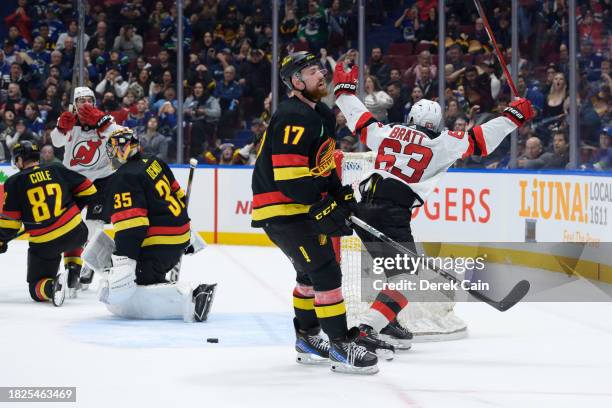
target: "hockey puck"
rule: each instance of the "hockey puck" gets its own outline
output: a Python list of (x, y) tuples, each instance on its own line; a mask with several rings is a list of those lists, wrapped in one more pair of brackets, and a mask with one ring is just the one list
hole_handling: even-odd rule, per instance
[(219, 339), (217, 338), (207, 338), (207, 342), (210, 343), (218, 343), (219, 341)]

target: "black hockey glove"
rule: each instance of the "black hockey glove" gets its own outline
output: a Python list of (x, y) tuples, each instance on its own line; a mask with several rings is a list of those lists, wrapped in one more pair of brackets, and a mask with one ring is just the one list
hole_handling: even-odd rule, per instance
[(357, 202), (354, 196), (354, 191), (351, 185), (344, 185), (335, 192), (334, 196), (340, 205), (346, 209), (351, 213), (355, 213), (357, 209)]
[(2, 254), (6, 252), (7, 251), (8, 243), (3, 241), (0, 241), (0, 254)]
[(352, 229), (347, 225), (346, 221), (350, 214), (348, 210), (342, 206), (331, 196), (327, 196), (327, 197), (312, 205), (309, 212), (309, 216), (315, 221), (317, 226), (321, 233), (330, 236), (335, 236), (352, 235)]

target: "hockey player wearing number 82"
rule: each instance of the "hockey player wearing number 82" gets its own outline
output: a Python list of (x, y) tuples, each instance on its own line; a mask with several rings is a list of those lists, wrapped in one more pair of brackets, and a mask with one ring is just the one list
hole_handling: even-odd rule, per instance
[[(473, 155), (485, 156), (497, 148), (507, 135), (534, 116), (530, 101), (522, 98), (512, 102), (500, 116), (464, 132), (441, 130), (442, 110), (438, 102), (422, 99), (413, 106), (409, 114), (409, 123), (385, 125), (376, 121), (361, 101), (355, 96), (358, 74), (357, 65), (347, 72), (343, 62), (338, 62), (333, 77), (337, 105), (346, 117), (348, 127), (360, 137), (361, 141), (377, 154), (372, 173), (366, 175), (360, 186), (362, 197), (356, 212), (358, 217), (396, 241), (404, 244), (417, 254), (410, 226), (412, 208), (422, 205), (443, 175), (456, 160)], [(408, 305), (407, 294), (394, 290), (382, 290), (377, 296), (360, 327), (366, 335), (380, 333), (398, 348), (409, 348), (411, 336), (396, 320), (398, 313)], [(373, 237), (363, 230), (355, 229), (373, 258), (394, 257), (398, 254), (396, 250)], [(401, 281), (407, 277), (406, 271), (386, 268), (385, 272), (389, 282)]]
[(108, 154), (119, 167), (109, 182), (107, 193), (107, 204), (111, 211), (111, 219), (115, 232), (114, 242), (115, 246), (111, 268), (103, 273), (98, 294), (100, 300), (105, 303), (110, 312), (121, 317), (141, 319), (182, 319), (186, 321), (205, 321), (213, 301), (216, 284), (192, 284), (187, 282), (171, 283), (166, 280), (166, 275), (179, 261), (182, 255), (193, 253), (192, 244), (196, 237), (191, 237), (190, 222), (184, 201), (184, 193), (167, 164), (158, 158), (141, 156), (137, 138), (129, 128), (120, 128), (110, 134), (106, 143)]
[(96, 188), (90, 180), (78, 173), (59, 165), (39, 165), (40, 153), (37, 144), (29, 141), (21, 141), (14, 146), (12, 151), (14, 164), (20, 171), (9, 178), (4, 184), (5, 192), (4, 212), (0, 217), (0, 253), (5, 251), (8, 240), (15, 238), (23, 223), (25, 231), (29, 233), (29, 244), (27, 266), (27, 280), (32, 299), (39, 302), (51, 300), (57, 307), (62, 304), (68, 288), (75, 289), (79, 280), (78, 271), (71, 269), (58, 273), (62, 252), (66, 260), (70, 261), (68, 254), (83, 245), (87, 236), (87, 229), (81, 218), (81, 210), (96, 193)]

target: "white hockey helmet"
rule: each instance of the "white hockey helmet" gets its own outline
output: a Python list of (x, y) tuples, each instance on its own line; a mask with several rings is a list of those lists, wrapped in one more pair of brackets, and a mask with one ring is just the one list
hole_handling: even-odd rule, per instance
[(408, 118), (409, 124), (415, 124), (437, 132), (441, 131), (442, 115), (442, 111), (441, 106), (437, 102), (425, 99), (421, 99), (412, 106)]
[(81, 97), (89, 97), (93, 98), (93, 102), (94, 106), (96, 104), (96, 100), (94, 92), (88, 87), (76, 87), (74, 91), (73, 101), (73, 105), (77, 106), (76, 105), (76, 101)]

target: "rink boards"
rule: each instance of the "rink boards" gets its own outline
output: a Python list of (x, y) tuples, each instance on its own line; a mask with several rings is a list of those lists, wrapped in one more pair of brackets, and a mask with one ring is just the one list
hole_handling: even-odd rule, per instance
[[(413, 233), (419, 242), (588, 242), (594, 247), (590, 260), (594, 262), (602, 280), (612, 282), (612, 274), (608, 262), (609, 256), (596, 250), (599, 242), (612, 242), (612, 174), (580, 172), (531, 172), (496, 170), (454, 170), (445, 175), (425, 204), (413, 212)], [(193, 183), (190, 213), (194, 229), (200, 232), (209, 243), (253, 245), (272, 245), (261, 229), (250, 228), (250, 217), (252, 206), (251, 180), (252, 166), (199, 166), (196, 170)], [(189, 168), (181, 165), (172, 168), (182, 186), (186, 186)], [(5, 178), (17, 171), (9, 166), (0, 166), (0, 191)], [(494, 245), (503, 250), (505, 245)]]

